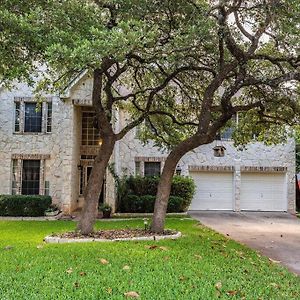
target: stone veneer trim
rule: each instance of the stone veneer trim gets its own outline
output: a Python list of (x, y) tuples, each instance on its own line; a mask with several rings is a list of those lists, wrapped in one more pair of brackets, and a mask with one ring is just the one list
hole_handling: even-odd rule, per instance
[(135, 161), (138, 162), (161, 162), (166, 160), (166, 157), (149, 157), (137, 156), (136, 158), (135, 156)]
[(41, 160), (50, 159), (50, 154), (12, 154), (12, 159), (30, 160)]
[[(36, 102), (37, 104), (37, 98), (33, 97), (14, 97), (14, 102), (34, 102), (32, 103)], [(52, 98), (54, 97), (43, 97), (42, 102), (52, 102)]]
[(202, 166), (192, 165), (188, 167), (188, 170), (192, 172), (199, 171), (210, 171), (215, 172), (219, 171), (224, 172), (233, 172), (234, 170), (234, 166), (212, 166), (206, 165)]
[(274, 172), (279, 172), (283, 173), (287, 172), (287, 167), (267, 167), (249, 166), (241, 166), (241, 172)]
[(80, 154), (83, 155), (96, 155), (94, 156), (98, 155), (100, 147), (101, 146), (89, 146), (81, 145), (80, 148)]

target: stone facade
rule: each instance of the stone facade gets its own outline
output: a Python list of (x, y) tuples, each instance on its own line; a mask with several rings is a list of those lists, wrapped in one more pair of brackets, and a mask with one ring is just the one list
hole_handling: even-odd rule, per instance
[[(64, 211), (68, 213), (82, 206), (84, 200), (80, 194), (80, 171), (90, 163), (82, 160), (82, 156), (96, 155), (98, 146), (81, 146), (81, 125), (82, 111), (91, 104), (91, 78), (82, 77), (78, 79), (67, 92), (59, 97), (55, 95), (45, 95), (47, 99), (52, 101), (52, 128), (51, 133), (44, 132), (38, 133), (15, 133), (15, 102), (17, 98), (32, 99), (33, 95), (31, 90), (25, 85), (19, 83), (13, 91), (0, 90), (0, 99), (1, 103), (0, 110), (0, 194), (10, 194), (12, 190), (12, 160), (33, 159), (43, 160), (42, 187), (47, 180), (49, 184), (49, 191), (54, 203), (58, 204)], [(293, 140), (284, 145), (266, 146), (260, 143), (250, 144), (245, 151), (238, 151), (230, 141), (217, 141), (211, 144), (202, 146), (187, 154), (181, 159), (179, 166), (182, 175), (189, 176), (191, 172), (197, 171), (233, 172), (234, 176), (234, 187), (235, 209), (239, 210), (241, 178), (243, 172), (281, 172), (286, 174), (286, 186), (288, 202), (288, 211), (295, 212), (295, 146)], [(151, 142), (144, 146), (136, 137), (135, 130), (131, 130), (121, 141), (117, 142), (111, 161), (115, 167), (115, 171), (119, 176), (138, 173), (143, 174), (145, 162), (160, 162), (162, 168), (168, 153), (153, 146)], [(107, 170), (104, 192), (105, 201), (115, 206), (115, 185), (112, 174)], [(123, 127), (126, 122), (126, 114), (116, 111), (116, 129)], [(213, 148), (220, 145), (226, 148), (224, 157), (215, 157)]]
[[(233, 172), (235, 210), (239, 212), (241, 177), (244, 172), (269, 173), (275, 173), (280, 172), (286, 174), (286, 190), (289, 212), (295, 212), (295, 143), (291, 139), (287, 144), (281, 145), (267, 146), (262, 143), (253, 143), (247, 146), (245, 150), (237, 150), (234, 146), (232, 141), (216, 141), (210, 144), (201, 146), (192, 151), (184, 156), (179, 163), (182, 175), (189, 176), (191, 172), (199, 171), (200, 172)], [(162, 152), (151, 144), (144, 146), (139, 140), (135, 138), (136, 134), (132, 130), (120, 144), (120, 168), (121, 172), (128, 175), (135, 174), (135, 161), (143, 162), (150, 161), (161, 161), (162, 168), (168, 152)], [(220, 144), (226, 148), (224, 157), (215, 157), (213, 149), (215, 146)]]

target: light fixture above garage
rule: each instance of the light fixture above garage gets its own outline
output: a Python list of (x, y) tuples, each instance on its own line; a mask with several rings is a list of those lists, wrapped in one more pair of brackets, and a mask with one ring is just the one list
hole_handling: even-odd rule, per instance
[(213, 148), (214, 154), (214, 156), (217, 157), (223, 157), (225, 156), (225, 152), (226, 148), (222, 145), (217, 145)]

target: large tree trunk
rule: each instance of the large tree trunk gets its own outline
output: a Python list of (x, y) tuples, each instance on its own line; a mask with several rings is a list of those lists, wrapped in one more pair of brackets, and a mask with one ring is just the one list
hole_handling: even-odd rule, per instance
[(151, 231), (154, 232), (159, 233), (163, 232), (164, 228), (165, 220), (167, 209), (171, 188), (172, 179), (174, 175), (177, 165), (179, 161), (186, 153), (199, 146), (207, 142), (207, 137), (202, 137), (197, 134), (186, 140), (182, 142), (176, 147), (171, 152), (168, 156), (165, 163), (160, 179), (157, 192), (153, 216), (152, 220)]
[(108, 163), (113, 151), (115, 143), (115, 139), (112, 137), (103, 137), (103, 141), (101, 147), (97, 156), (94, 162), (93, 166), (84, 195), (85, 199), (83, 208), (77, 228), (82, 234), (90, 234), (93, 230), (93, 226), (95, 222), (98, 212), (98, 203), (105, 175), (106, 170)]
[(160, 179), (157, 192), (155, 204), (153, 217), (151, 227), (151, 232), (161, 233), (164, 229), (165, 219), (171, 187), (172, 179), (176, 169), (177, 164), (181, 157), (175, 150), (170, 154), (166, 160)]
[(171, 190), (172, 179), (174, 175), (177, 165), (182, 156), (188, 152), (204, 143), (204, 139), (197, 134), (186, 140), (182, 142), (176, 147), (171, 152), (166, 160), (160, 179), (158, 186), (154, 208), (154, 212), (151, 227), (151, 231), (159, 233), (164, 231), (165, 221), (168, 205), (169, 198)]

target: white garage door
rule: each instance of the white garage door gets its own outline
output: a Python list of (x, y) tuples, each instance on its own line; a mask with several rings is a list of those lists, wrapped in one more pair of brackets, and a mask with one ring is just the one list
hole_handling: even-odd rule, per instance
[(241, 180), (241, 210), (266, 211), (287, 211), (287, 201), (285, 189), (285, 174), (276, 174), (272, 173), (268, 174), (254, 173), (242, 173)]
[(196, 191), (189, 210), (233, 210), (233, 173), (202, 172), (191, 172), (190, 174), (193, 178), (195, 182), (196, 187)]

